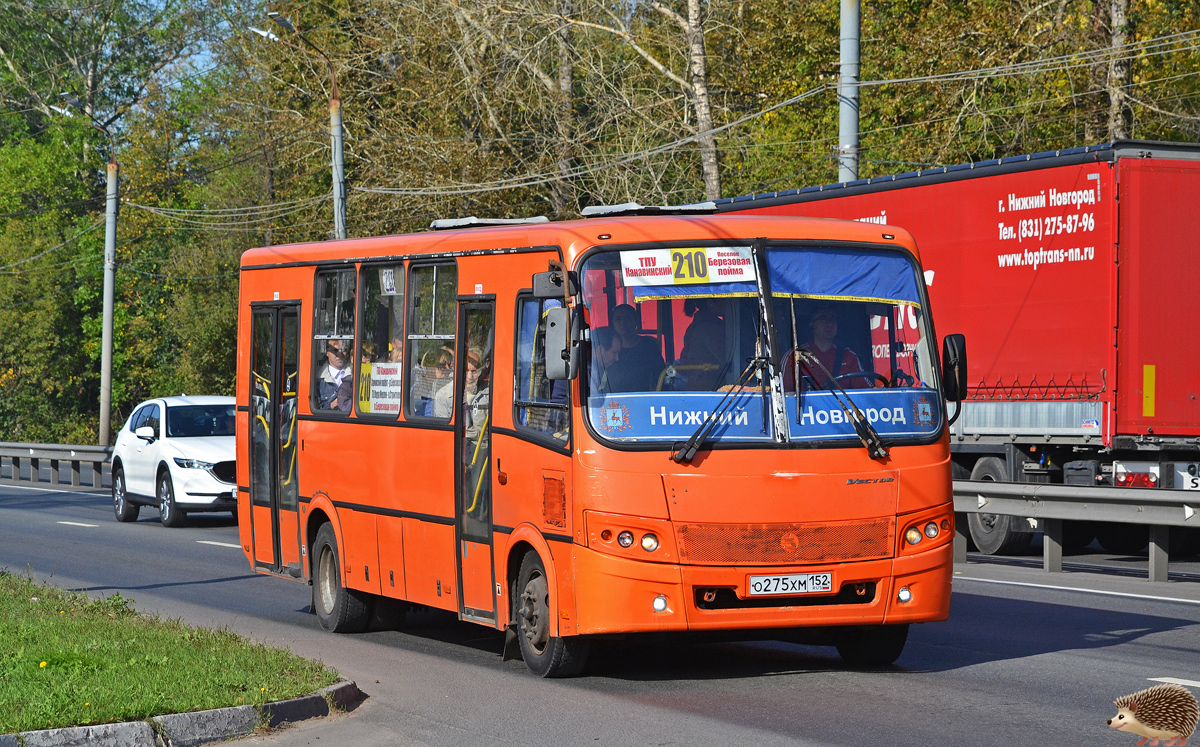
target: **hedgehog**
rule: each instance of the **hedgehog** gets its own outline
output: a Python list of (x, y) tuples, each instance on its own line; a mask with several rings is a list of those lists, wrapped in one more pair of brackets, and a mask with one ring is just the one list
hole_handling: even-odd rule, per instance
[(1144, 737), (1135, 744), (1141, 747), (1149, 742), (1152, 747), (1158, 746), (1160, 738), (1166, 747), (1186, 745), (1188, 739), (1194, 731), (1200, 718), (1200, 707), (1190, 691), (1176, 684), (1162, 684), (1114, 700), (1118, 713), (1107, 722), (1112, 728)]

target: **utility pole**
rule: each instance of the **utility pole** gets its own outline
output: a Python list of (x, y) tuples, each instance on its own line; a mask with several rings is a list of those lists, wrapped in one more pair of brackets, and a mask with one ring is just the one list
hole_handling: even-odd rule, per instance
[(106, 214), (106, 229), (104, 263), (102, 343), (101, 360), (100, 418), (98, 444), (105, 447), (109, 444), (111, 432), (111, 402), (114, 300), (116, 236), (118, 204), (118, 166), (113, 151), (107, 166)]
[[(331, 94), (329, 103), (332, 157), (332, 181), (334, 205), (334, 234), (336, 239), (343, 239), (347, 238), (345, 204), (342, 113), (339, 92), (333, 62), (324, 51), (302, 35), (286, 17), (276, 11), (270, 11), (267, 16), (282, 28), (292, 33), (326, 62), (329, 68), (331, 81)], [(284, 40), (270, 32), (251, 27), (251, 31), (271, 41), (276, 41), (308, 54), (314, 54), (308, 50)]]
[(101, 369), (101, 383), (99, 399), (99, 418), (98, 445), (108, 446), (111, 435), (111, 395), (113, 338), (115, 265), (119, 170), (115, 155), (115, 141), (107, 128), (96, 120), (80, 100), (68, 91), (59, 95), (68, 106), (77, 109), (90, 119), (92, 126), (104, 134), (109, 144), (110, 160), (106, 168), (106, 226), (104, 264)]
[(335, 239), (345, 239), (347, 235), (346, 229), (344, 175), (342, 121), (341, 103), (338, 95), (335, 80), (329, 105), (331, 133), (333, 197), (334, 201)]
[(859, 118), (860, 32), (860, 0), (840, 0), (840, 73), (838, 89), (839, 115), (838, 159), (838, 182), (848, 182), (858, 179), (858, 162), (859, 140), (858, 132)]

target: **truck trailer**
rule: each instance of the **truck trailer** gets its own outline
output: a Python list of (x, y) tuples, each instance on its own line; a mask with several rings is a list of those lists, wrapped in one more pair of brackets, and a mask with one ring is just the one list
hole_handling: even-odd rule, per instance
[[(1200, 491), (1200, 338), (1200, 232), (1191, 223), (1200, 204), (1200, 145), (1120, 140), (1113, 143), (915, 171), (836, 184), (718, 200), (716, 211), (849, 219), (909, 230), (921, 249), (930, 299), (941, 332), (965, 333), (970, 347), (967, 396), (950, 433), (954, 479), (1056, 483), (1079, 487), (1081, 498), (1106, 487)], [(1034, 519), (973, 513), (967, 518), (971, 540), (985, 554), (1013, 553), (1024, 549), (1040, 527)], [(1064, 526), (1064, 550), (1080, 550), (1095, 539), (1110, 553), (1134, 553), (1147, 546), (1148, 527), (1075, 521)], [(1200, 552), (1200, 532), (1173, 527), (1169, 545), (1176, 558)], [(863, 361), (891, 355), (886, 342), (855, 353)]]

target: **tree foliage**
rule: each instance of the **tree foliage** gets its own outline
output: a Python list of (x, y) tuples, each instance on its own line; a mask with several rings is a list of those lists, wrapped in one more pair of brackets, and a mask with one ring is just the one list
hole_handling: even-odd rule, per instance
[[(105, 161), (114, 154), (121, 167), (113, 391), (114, 423), (146, 395), (233, 392), (238, 258), (250, 246), (329, 239), (332, 227), (328, 105), (336, 77), (344, 117), (348, 227), (352, 237), (417, 230), (434, 218), (465, 215), (570, 217), (585, 205), (622, 202), (673, 203), (829, 182), (836, 179), (838, 3), (833, 0), (363, 0), (289, 1), (271, 6), (291, 20), (303, 38), (272, 24), (262, 3), (234, 0), (0, 0), (0, 283), (0, 435), (5, 440), (89, 442), (95, 438), (98, 403)], [(869, 0), (862, 5), (861, 176), (1105, 141), (1114, 135), (1189, 141), (1200, 136), (1197, 39), (1185, 33), (1200, 28), (1200, 5), (1169, 0), (931, 0)], [(67, 117), (62, 91), (76, 95), (83, 110)]]

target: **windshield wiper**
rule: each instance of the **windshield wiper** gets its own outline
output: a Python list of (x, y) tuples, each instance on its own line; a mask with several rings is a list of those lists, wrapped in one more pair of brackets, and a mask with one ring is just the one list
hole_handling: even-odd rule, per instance
[(731, 408), (735, 400), (732, 395), (739, 393), (757, 371), (766, 365), (767, 359), (763, 357), (752, 357), (743, 371), (735, 382), (715, 408), (708, 415), (688, 440), (674, 450), (671, 457), (676, 463), (690, 462), (698, 450), (708, 438), (713, 428), (719, 421), (720, 417)]
[[(867, 418), (833, 376), (812, 352), (800, 347), (797, 351), (797, 358), (803, 358), (806, 363), (813, 365), (823, 373), (836, 390), (830, 390), (867, 450), (870, 457), (876, 459), (884, 459), (888, 457), (889, 451), (877, 432), (870, 424)], [(797, 408), (798, 414), (800, 409), (799, 397), (797, 397)], [(797, 380), (797, 391), (799, 391), (799, 380)], [(844, 402), (837, 392), (845, 398)]]

